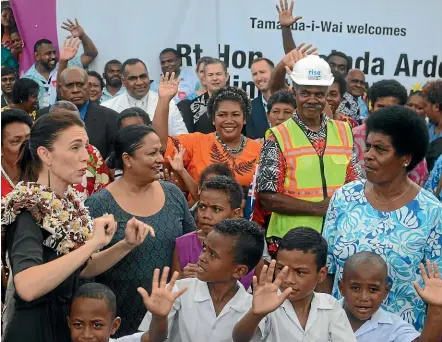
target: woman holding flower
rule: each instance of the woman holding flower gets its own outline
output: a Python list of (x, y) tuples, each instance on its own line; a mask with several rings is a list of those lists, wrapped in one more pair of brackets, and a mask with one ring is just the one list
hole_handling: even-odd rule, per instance
[(6, 233), (8, 252), (11, 265), (16, 302), (13, 314), (4, 335), (4, 341), (27, 341), (66, 342), (70, 341), (70, 335), (66, 321), (71, 298), (77, 287), (79, 278), (93, 277), (107, 270), (143, 242), (148, 232), (154, 233), (151, 228), (133, 218), (128, 222), (124, 240), (105, 251), (97, 252), (109, 243), (116, 231), (116, 224), (112, 215), (105, 215), (92, 221), (77, 192), (68, 185), (81, 182), (86, 170), (88, 155), (87, 151), (88, 137), (81, 119), (66, 113), (53, 113), (38, 120), (31, 129), (30, 138), (22, 145), (21, 160), (22, 178), (27, 182), (21, 182), (1, 201), (2, 227)]

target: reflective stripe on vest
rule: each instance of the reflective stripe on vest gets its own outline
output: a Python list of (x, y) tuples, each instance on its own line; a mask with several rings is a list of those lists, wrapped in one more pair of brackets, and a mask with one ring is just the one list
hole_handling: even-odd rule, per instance
[[(283, 193), (286, 195), (308, 201), (317, 202), (321, 201), (326, 197), (331, 197), (345, 182), (347, 168), (351, 160), (353, 145), (353, 138), (351, 130), (347, 123), (331, 120), (327, 121), (327, 129), (326, 146), (323, 156), (319, 156), (303, 131), (294, 120), (289, 120), (284, 123), (269, 130), (268, 134), (273, 133), (285, 158), (286, 164), (286, 172)], [(301, 226), (307, 226), (322, 231), (323, 217), (313, 216), (295, 216), (272, 213), (267, 233), (269, 237), (273, 236), (282, 238), (290, 229)]]

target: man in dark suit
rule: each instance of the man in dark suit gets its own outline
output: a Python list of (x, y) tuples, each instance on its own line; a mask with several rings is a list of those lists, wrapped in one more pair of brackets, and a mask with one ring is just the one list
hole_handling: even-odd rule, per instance
[[(84, 69), (77, 67), (70, 67), (62, 71), (60, 76), (59, 93), (59, 98), (71, 102), (76, 105), (80, 113), (81, 118), (85, 123), (86, 128), (89, 138), (90, 143), (96, 147), (100, 152), (104, 159), (113, 151), (115, 138), (117, 133), (117, 119), (118, 113), (108, 108), (96, 104), (89, 100), (90, 90), (90, 86), (88, 80), (88, 74)], [(45, 107), (37, 112), (37, 119), (43, 115), (48, 113), (50, 107)]]
[(269, 129), (269, 124), (267, 118), (267, 102), (271, 95), (269, 85), (270, 77), (274, 66), (273, 62), (266, 58), (258, 58), (253, 60), (251, 64), (252, 79), (256, 87), (260, 92), (258, 96), (252, 100), (252, 112), (246, 123), (246, 129), (247, 137), (254, 139), (263, 138), (267, 129)]

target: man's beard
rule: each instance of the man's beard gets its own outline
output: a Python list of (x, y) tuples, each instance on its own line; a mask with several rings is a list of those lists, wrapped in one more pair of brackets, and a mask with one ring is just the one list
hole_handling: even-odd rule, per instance
[(122, 82), (121, 78), (113, 78), (111, 79), (106, 79), (106, 84), (112, 87), (113, 87), (117, 88), (122, 86)]
[[(50, 71), (54, 70), (57, 64), (57, 60), (55, 59), (53, 60), (49, 60), (48, 62), (40, 61), (41, 65), (47, 70)], [(49, 61), (50, 63), (51, 61), (55, 61), (55, 63), (53, 67), (49, 65)]]

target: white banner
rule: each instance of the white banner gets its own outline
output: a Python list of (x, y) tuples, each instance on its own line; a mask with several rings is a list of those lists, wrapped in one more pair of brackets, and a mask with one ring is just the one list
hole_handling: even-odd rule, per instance
[[(256, 92), (251, 80), (250, 63), (253, 58), (264, 56), (278, 63), (284, 54), (282, 44), (281, 31), (278, 27), (278, 16), (274, 0), (171, 0), (167, 1), (137, 0), (116, 1), (82, 0), (71, 1), (57, 0), (57, 22), (59, 27), (65, 18), (77, 18), (99, 50), (99, 55), (90, 68), (102, 73), (106, 61), (114, 58), (123, 61), (128, 58), (137, 57), (145, 61), (152, 79), (156, 79), (160, 76), (159, 52), (166, 47), (176, 48), (182, 55), (183, 66), (195, 67), (197, 59), (203, 56), (218, 57), (228, 65), (231, 76), (230, 84), (243, 87), (254, 97)], [(442, 78), (442, 0), (374, 0), (370, 1), (362, 0), (298, 0), (295, 9), (295, 15), (304, 16), (292, 29), (296, 44), (305, 42), (314, 44), (322, 55), (327, 55), (333, 50), (342, 51), (352, 58), (352, 66), (363, 70), (369, 83), (382, 79), (396, 79), (409, 88), (416, 82), (423, 84), (428, 78)], [(59, 28), (58, 33), (60, 44), (67, 34)]]

